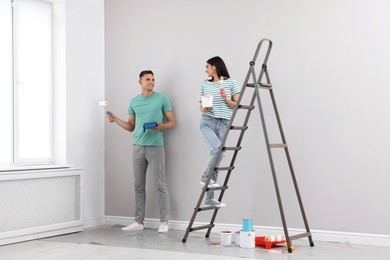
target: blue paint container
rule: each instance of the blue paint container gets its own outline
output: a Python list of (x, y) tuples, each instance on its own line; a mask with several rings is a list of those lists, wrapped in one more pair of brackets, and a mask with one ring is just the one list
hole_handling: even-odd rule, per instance
[(252, 219), (243, 219), (242, 222), (242, 227), (243, 225), (242, 231), (247, 232), (252, 232), (253, 230), (253, 223)]
[(147, 122), (149, 123), (145, 123), (143, 126), (144, 133), (147, 129), (151, 129), (156, 128), (158, 124), (156, 123), (158, 122)]

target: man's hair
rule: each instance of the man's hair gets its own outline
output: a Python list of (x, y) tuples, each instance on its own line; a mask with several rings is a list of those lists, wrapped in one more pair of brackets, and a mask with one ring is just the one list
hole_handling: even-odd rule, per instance
[(144, 70), (143, 72), (142, 70), (139, 76), (140, 80), (144, 75), (148, 74), (150, 74), (154, 75), (154, 73), (150, 70)]

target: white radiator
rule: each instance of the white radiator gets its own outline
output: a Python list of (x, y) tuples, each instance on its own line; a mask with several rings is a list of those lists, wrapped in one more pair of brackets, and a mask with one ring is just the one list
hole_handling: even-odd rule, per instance
[(82, 169), (68, 168), (60, 169), (35, 170), (25, 171), (0, 172), (0, 245), (56, 235), (80, 231), (83, 230), (81, 197), (82, 195)]

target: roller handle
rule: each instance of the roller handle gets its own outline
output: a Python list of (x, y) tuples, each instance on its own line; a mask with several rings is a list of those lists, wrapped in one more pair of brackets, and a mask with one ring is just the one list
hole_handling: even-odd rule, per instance
[[(107, 111), (105, 113), (107, 116), (111, 114), (111, 112)], [(114, 122), (115, 121), (110, 121), (110, 123)]]

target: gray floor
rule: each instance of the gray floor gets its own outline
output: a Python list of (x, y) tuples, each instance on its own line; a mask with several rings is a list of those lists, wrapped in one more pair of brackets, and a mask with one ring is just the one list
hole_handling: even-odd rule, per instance
[(310, 247), (307, 239), (293, 241), (296, 251), (289, 254), (284, 247), (273, 248), (269, 250), (259, 247), (252, 249), (244, 249), (234, 245), (226, 247), (219, 245), (220, 240), (218, 234), (212, 234), (209, 239), (204, 238), (204, 233), (191, 232), (186, 243), (181, 243), (185, 231), (170, 230), (167, 234), (160, 234), (154, 229), (147, 228), (142, 231), (129, 232), (121, 231), (120, 226), (100, 226), (102, 227), (87, 229), (82, 232), (9, 245), (0, 247), (0, 259), (15, 260), (27, 259), (32, 260), (38, 259), (42, 260), (51, 259), (59, 260), (98, 259), (179, 259), (191, 260), (196, 259), (205, 260), (212, 259), (216, 260), (223, 259), (240, 259), (244, 258), (253, 259), (276, 260), (284, 259), (293, 260), (299, 259), (306, 260), (312, 259), (323, 260), (353, 259), (358, 260), (363, 259), (390, 260), (390, 248), (356, 245), (345, 243), (332, 243), (315, 241), (315, 247)]

